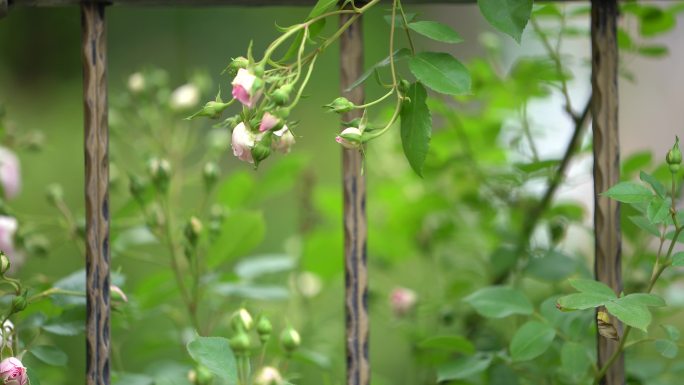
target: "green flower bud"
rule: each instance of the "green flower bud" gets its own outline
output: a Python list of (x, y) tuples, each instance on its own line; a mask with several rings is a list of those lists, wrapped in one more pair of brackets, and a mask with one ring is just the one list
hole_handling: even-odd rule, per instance
[(402, 95), (405, 95), (408, 91), (410, 87), (410, 82), (405, 79), (402, 79), (399, 83), (399, 90)]
[(256, 65), (255, 67), (254, 65), (253, 71), (254, 75), (258, 77), (259, 78), (263, 77), (264, 73), (265, 73), (265, 69), (263, 65)]
[(253, 93), (251, 94), (255, 94), (264, 87), (265, 84), (263, 80), (257, 74), (257, 76), (254, 80), (251, 92)]
[(249, 64), (249, 60), (247, 58), (240, 56), (241, 57), (234, 58), (230, 64), (229, 65), (227, 69), (230, 74), (234, 76), (240, 68), (247, 68)]
[(671, 172), (674, 173), (678, 172), (682, 161), (682, 154), (679, 148), (679, 139), (680, 138), (676, 137), (676, 141), (672, 148), (668, 152), (666, 156), (666, 161), (670, 167)]
[(330, 112), (341, 113), (345, 113), (353, 110), (355, 106), (354, 103), (343, 97), (337, 97), (333, 102), (329, 104), (324, 106), (324, 107), (328, 108)]
[(193, 216), (188, 221), (186, 225), (184, 233), (186, 238), (191, 245), (194, 246), (197, 244), (200, 235), (202, 231), (202, 225), (201, 221), (197, 218)]
[(231, 323), (232, 327), (235, 332), (246, 331), (250, 331), (254, 325), (253, 319), (249, 312), (245, 309), (241, 308), (232, 315), (231, 319)]
[(4, 252), (0, 252), (0, 274), (3, 275), (10, 269), (11, 265), (10, 261), (6, 254)]
[(15, 296), (12, 300), (11, 304), (12, 308), (12, 313), (16, 313), (25, 310), (28, 304), (27, 300), (25, 296), (26, 292), (23, 295)]
[(259, 163), (270, 156), (271, 152), (272, 144), (272, 132), (267, 132), (264, 136), (261, 141), (257, 142), (251, 150), (251, 152), (254, 162), (255, 168), (258, 167)]
[(63, 190), (60, 184), (53, 184), (48, 186), (47, 193), (47, 198), (48, 202), (54, 206), (55, 205), (56, 205), (63, 200)]
[(262, 315), (259, 319), (256, 326), (257, 333), (259, 336), (260, 340), (264, 345), (268, 340), (272, 332), (272, 325), (266, 316)]
[(192, 119), (198, 117), (203, 116), (207, 117), (211, 119), (218, 119), (223, 111), (230, 106), (230, 103), (224, 103), (217, 101), (210, 101), (205, 104), (201, 110), (188, 117), (188, 119)]
[(206, 367), (202, 365), (199, 365), (196, 369), (197, 377), (196, 375), (197, 380), (196, 383), (198, 385), (209, 385), (213, 383), (214, 376), (210, 370)]
[(289, 100), (293, 87), (291, 84), (285, 84), (276, 90), (270, 95), (271, 99), (276, 105), (281, 106), (285, 105)]
[(203, 177), (205, 188), (206, 190), (210, 190), (215, 184), (218, 179), (219, 173), (219, 169), (216, 163), (212, 162), (205, 163), (203, 170)]
[(549, 232), (553, 243), (556, 244), (562, 240), (565, 235), (566, 231), (566, 225), (565, 221), (559, 218), (554, 218), (549, 224)]
[(280, 337), (280, 343), (282, 348), (289, 354), (293, 352), (300, 346), (301, 342), (301, 338), (299, 334), (293, 327), (288, 327), (282, 331)]
[(141, 202), (143, 201), (143, 195), (146, 188), (145, 184), (138, 176), (134, 175), (129, 175), (129, 190), (132, 196), (136, 201)]
[(169, 190), (168, 189), (171, 173), (171, 166), (167, 159), (152, 158), (148, 163), (148, 170), (150, 177), (158, 191), (165, 193)]
[(248, 335), (244, 331), (240, 331), (232, 337), (229, 342), (231, 348), (235, 353), (239, 355), (247, 352), (250, 347), (250, 340)]

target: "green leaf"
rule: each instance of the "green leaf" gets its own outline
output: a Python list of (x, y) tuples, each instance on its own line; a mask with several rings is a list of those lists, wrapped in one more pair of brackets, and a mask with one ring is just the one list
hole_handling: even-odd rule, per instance
[[(388, 66), (390, 63), (390, 58), (389, 56), (376, 63), (368, 69), (344, 91), (348, 92), (364, 82), (368, 78), (378, 69)], [(393, 53), (395, 65), (399, 61), (411, 56), (411, 51), (406, 48), (402, 48), (397, 50)]]
[(549, 281), (559, 281), (565, 279), (577, 270), (577, 264), (575, 260), (555, 250), (549, 250), (545, 256), (531, 259), (525, 269), (528, 274), (536, 278)]
[(34, 370), (30, 368), (28, 370), (27, 368), (27, 373), (29, 380), (29, 385), (40, 385), (40, 381), (38, 376), (35, 370)]
[(190, 341), (187, 345), (187, 349), (191, 357), (198, 363), (204, 366), (215, 375), (232, 383), (237, 382), (237, 374), (236, 361), (228, 339), (219, 337), (204, 337), (196, 336), (194, 340)]
[(652, 318), (650, 312), (646, 306), (628, 301), (624, 301), (624, 298), (617, 299), (619, 300), (607, 302), (605, 306), (609, 313), (610, 313), (626, 324), (646, 332)]
[(527, 361), (536, 358), (545, 352), (550, 346), (554, 339), (556, 334), (555, 329), (545, 323), (534, 321), (529, 321), (517, 330), (511, 341), (509, 350), (513, 361)]
[(612, 298), (604, 295), (588, 293), (574, 293), (559, 298), (557, 303), (561, 309), (576, 310), (582, 310), (599, 306), (601, 306), (610, 301)]
[(664, 185), (653, 176), (641, 170), (640, 175), (640, 179), (644, 182), (648, 183), (658, 195), (663, 198), (666, 196), (666, 190)]
[(419, 83), (413, 83), (409, 88), (407, 94), (408, 98), (403, 101), (400, 112), (401, 122), (401, 132), (402, 146), (406, 157), (413, 170), (420, 176), (423, 177), (423, 165), (429, 149), (432, 127), (431, 115), (426, 103), (427, 93), (424, 87)]
[(468, 93), (470, 91), (471, 83), (470, 75), (465, 66), (448, 53), (422, 52), (412, 57), (409, 61), (409, 68), (415, 77), (425, 85), (433, 90), (444, 94), (457, 95)]
[(580, 278), (576, 279), (572, 279), (568, 281), (572, 287), (583, 293), (588, 293), (593, 294), (600, 295), (611, 298), (618, 298), (614, 291), (603, 283), (592, 279), (585, 279)]
[(233, 283), (228, 282), (215, 285), (212, 290), (215, 294), (223, 296), (240, 298), (244, 299), (276, 301), (281, 300), (285, 300), (289, 298), (289, 290), (283, 286), (259, 284)]
[[(334, 7), (337, 3), (337, 0), (318, 0), (318, 1), (309, 14), (306, 20), (310, 20), (323, 14)], [(280, 60), (282, 61), (294, 57), (297, 53), (304, 37), (304, 31), (299, 31), (285, 55)], [(314, 39), (322, 31), (325, 25), (326, 21), (324, 18), (309, 25), (308, 39)]]
[(225, 261), (237, 256), (244, 255), (258, 245), (263, 240), (265, 233), (265, 221), (262, 213), (243, 210), (234, 210), (229, 212), (223, 221), (219, 238), (213, 243), (209, 249), (208, 256), (208, 263), (210, 267), (215, 267)]
[(561, 349), (561, 367), (564, 373), (572, 375), (576, 377), (583, 377), (587, 370), (589, 369), (591, 362), (584, 346), (575, 342), (570, 341), (564, 343)]
[(643, 151), (632, 154), (623, 161), (622, 166), (621, 175), (624, 177), (630, 177), (637, 171), (648, 167), (651, 165), (653, 156), (650, 151)]
[(640, 55), (648, 57), (661, 57), (666, 56), (669, 52), (668, 46), (657, 44), (651, 45), (642, 45), (637, 47), (637, 51)]
[(487, 354), (477, 354), (472, 356), (462, 357), (440, 366), (437, 370), (437, 381), (440, 382), (449, 381), (467, 378), (482, 372), (488, 368), (492, 361), (492, 356)]
[(412, 30), (422, 35), (434, 40), (447, 43), (458, 43), (463, 41), (459, 34), (449, 26), (435, 21), (416, 21), (408, 24), (408, 27)]
[(684, 266), (684, 252), (683, 252), (679, 251), (681, 252), (676, 252), (672, 257), (672, 266), (680, 267)]
[(652, 223), (646, 218), (642, 216), (630, 216), (629, 219), (638, 227), (654, 236), (660, 237), (660, 231), (657, 226)]
[(601, 282), (595, 280), (585, 279), (571, 279), (569, 281), (570, 285), (582, 293), (586, 293), (604, 296), (610, 298), (617, 298), (616, 294), (612, 289)]
[(50, 345), (40, 345), (29, 348), (30, 353), (43, 362), (53, 366), (65, 366), (68, 361), (68, 357), (66, 353), (54, 346)]
[(513, 38), (519, 43), (523, 32), (529, 20), (532, 10), (533, 0), (478, 0), (478, 5), (482, 14), (489, 23), (501, 32), (505, 33)]
[(637, 203), (650, 201), (653, 196), (651, 190), (644, 186), (633, 182), (620, 182), (601, 195), (603, 195), (611, 198), (617, 201), (625, 203)]
[(665, 331), (667, 334), (669, 339), (673, 341), (678, 341), (680, 337), (680, 333), (679, 331), (676, 327), (672, 325), (668, 325), (664, 324), (665, 325), (661, 325), (661, 326)]
[(437, 349), (468, 354), (475, 354), (475, 347), (469, 340), (464, 337), (456, 335), (446, 335), (444, 336), (439, 336), (431, 337), (419, 343), (418, 347), (422, 349)]
[(240, 277), (246, 280), (250, 280), (264, 275), (278, 273), (292, 270), (295, 266), (295, 262), (293, 258), (287, 255), (279, 255), (270, 255), (252, 256), (238, 263), (235, 267), (235, 273)]
[(670, 212), (671, 202), (669, 198), (662, 198), (658, 196), (654, 196), (650, 202), (647, 208), (647, 217), (650, 223), (657, 224), (664, 222), (667, 218)]
[(670, 340), (664, 339), (659, 339), (655, 341), (655, 348), (663, 357), (667, 358), (672, 359), (676, 357), (678, 353), (678, 348), (677, 344)]
[(515, 314), (530, 315), (533, 311), (533, 307), (530, 301), (522, 292), (510, 287), (502, 286), (490, 286), (477, 291), (464, 298), (464, 301), (471, 305), (478, 313), (486, 317), (493, 318), (501, 318)]
[(245, 171), (237, 171), (229, 176), (218, 186), (216, 194), (216, 201), (222, 205), (230, 208), (241, 207), (245, 206), (252, 198), (255, 188), (255, 181), (253, 175)]
[(81, 307), (75, 307), (65, 311), (57, 317), (52, 318), (42, 325), (41, 326), (42, 329), (52, 334), (64, 336), (74, 336), (83, 333), (85, 330), (85, 310)]
[(662, 307), (666, 306), (666, 302), (663, 298), (659, 296), (654, 294), (638, 293), (633, 293), (619, 299), (623, 302), (627, 302), (639, 305), (655, 307)]

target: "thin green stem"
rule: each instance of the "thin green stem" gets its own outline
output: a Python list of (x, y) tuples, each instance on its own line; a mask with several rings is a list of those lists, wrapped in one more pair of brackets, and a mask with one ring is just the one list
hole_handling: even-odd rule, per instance
[(416, 51), (411, 37), (410, 30), (408, 26), (408, 21), (402, 5), (400, 0), (398, 3), (398, 8), (402, 17), (402, 19), (407, 38), (410, 48), (411, 52), (415, 55)]
[(371, 102), (362, 105), (358, 105), (353, 108), (357, 109), (361, 109), (365, 108), (370, 107), (379, 103), (386, 99), (394, 93), (394, 89), (391, 89), (391, 90), (381, 97)]
[(389, 53), (390, 65), (392, 80), (392, 84), (393, 88), (396, 88), (398, 83), (396, 77), (396, 72), (394, 60), (394, 39), (396, 24), (395, 25), (397, 6), (398, 0), (393, 0), (391, 23), (389, 43)]
[(296, 105), (299, 101), (308, 82), (313, 71), (317, 56), (314, 56), (311, 62), (307, 71), (307, 73), (299, 89), (295, 98), (289, 107), (290, 108), (291, 108)]
[(402, 100), (400, 96), (397, 97), (397, 102), (394, 113), (386, 125), (381, 129), (377, 131), (371, 132), (373, 133), (368, 133), (366, 141), (376, 138), (384, 134), (389, 129), (399, 116), (401, 109), (401, 104)]

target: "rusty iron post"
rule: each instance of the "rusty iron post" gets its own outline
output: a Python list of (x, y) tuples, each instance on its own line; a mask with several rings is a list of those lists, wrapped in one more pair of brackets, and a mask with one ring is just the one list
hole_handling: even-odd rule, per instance
[[(618, 9), (617, 0), (592, 0), (591, 23), (592, 58), (592, 81), (593, 95), (592, 112), (593, 116), (594, 186), (595, 199), (594, 212), (595, 247), (595, 273), (596, 279), (608, 285), (617, 293), (622, 292), (620, 209), (618, 202), (599, 195), (618, 182), (620, 166), (618, 116), (618, 63), (617, 28)], [(624, 358), (621, 354), (607, 372), (600, 384), (607, 385), (621, 385), (625, 384)], [(618, 347), (618, 342), (597, 335), (598, 367), (601, 368)], [(622, 326), (616, 318), (610, 317), (622, 335)]]
[[(342, 149), (344, 216), (344, 224), (345, 286), (347, 377), (346, 385), (370, 385), (369, 342), (369, 322), (367, 300), (368, 290), (367, 253), (366, 185), (362, 171), (363, 163), (363, 155), (358, 149)], [(357, 105), (363, 104), (364, 92), (361, 86), (347, 92), (345, 90), (363, 73), (363, 39), (361, 18), (358, 18), (340, 38), (340, 67), (342, 95)], [(361, 116), (361, 110), (355, 110), (343, 115), (343, 121), (350, 121)], [(340, 21), (342, 25), (350, 19), (350, 15), (342, 15)]]
[(86, 385), (110, 385), (110, 363), (109, 358), (110, 336), (110, 298), (109, 207), (108, 188), (109, 178), (108, 133), (107, 72), (107, 50), (105, 12), (105, 5), (100, 3), (83, 3), (81, 7), (82, 25), (82, 51), (84, 98), (85, 191), (86, 223), (86, 285), (87, 289), (86, 350)]

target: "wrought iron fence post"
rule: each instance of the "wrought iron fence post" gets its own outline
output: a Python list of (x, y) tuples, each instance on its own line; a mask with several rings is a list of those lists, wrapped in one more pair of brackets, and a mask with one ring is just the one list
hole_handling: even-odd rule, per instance
[(82, 47), (84, 98), (85, 191), (86, 223), (86, 285), (87, 289), (86, 350), (86, 385), (108, 385), (110, 381), (109, 349), (110, 345), (110, 312), (109, 235), (109, 210), (108, 187), (109, 177), (108, 134), (107, 71), (107, 50), (105, 12), (105, 5), (101, 3), (83, 3), (81, 7), (82, 23)]
[[(367, 253), (367, 224), (365, 207), (366, 201), (365, 177), (362, 172), (363, 156), (359, 150), (351, 149), (342, 149), (343, 168), (344, 212), (344, 225), (345, 239), (344, 243), (345, 271), (346, 343), (347, 365), (347, 385), (370, 385), (370, 368), (368, 352), (369, 332), (369, 322), (367, 302), (368, 280), (366, 257)], [(340, 44), (341, 87), (343, 96), (356, 104), (362, 104), (364, 97), (362, 85), (348, 92), (344, 91), (363, 73), (363, 39), (361, 17), (350, 26), (341, 37)], [(350, 121), (361, 116), (360, 110), (355, 110), (343, 115), (343, 121)], [(341, 25), (350, 19), (351, 15), (341, 15)]]
[[(618, 13), (617, 0), (592, 0), (591, 24), (592, 56), (592, 79), (593, 97), (592, 108), (593, 120), (594, 184), (595, 200), (594, 211), (595, 249), (595, 271), (596, 279), (608, 285), (617, 293), (622, 292), (621, 263), (621, 241), (619, 204), (615, 201), (599, 195), (619, 181), (620, 160), (619, 153), (618, 108), (618, 53), (616, 28)], [(601, 383), (605, 385), (621, 385), (625, 384), (624, 365), (624, 357), (621, 355), (607, 372)], [(598, 365), (601, 368), (618, 347), (618, 342), (597, 335)], [(622, 329), (616, 317), (610, 317), (621, 333)]]
[(8, 0), (0, 0), (0, 19), (7, 15), (8, 11)]

